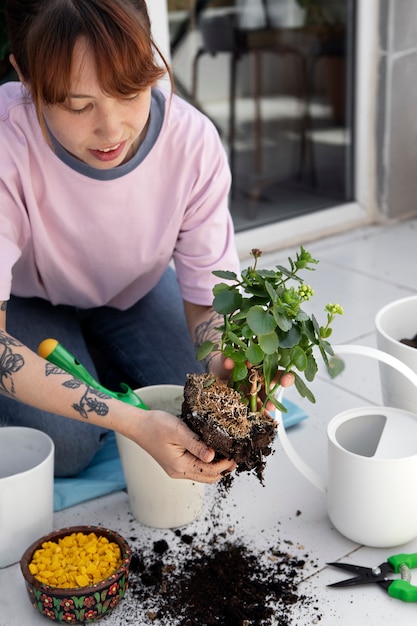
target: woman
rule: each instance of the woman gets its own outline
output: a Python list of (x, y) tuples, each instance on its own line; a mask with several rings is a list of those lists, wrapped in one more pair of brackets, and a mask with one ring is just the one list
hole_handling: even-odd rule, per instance
[[(10, 59), (21, 80), (0, 87), (0, 144), (3, 148), (0, 169), (0, 417), (3, 424), (31, 426), (47, 432), (56, 443), (56, 476), (74, 475), (86, 467), (105, 441), (109, 428), (120, 432), (145, 448), (171, 476), (211, 483), (236, 467), (232, 460), (211, 463), (215, 455), (176, 417), (162, 411), (143, 411), (108, 396), (104, 410), (97, 410), (85, 384), (74, 389), (64, 371), (48, 375), (45, 361), (35, 353), (41, 340), (52, 336), (73, 353), (95, 377), (99, 375), (91, 354), (100, 355), (98, 362), (110, 366), (100, 371), (101, 382), (118, 390), (121, 379), (135, 387), (161, 383), (184, 384), (186, 373), (202, 368), (195, 360), (195, 345), (214, 335), (217, 321), (211, 306), (214, 269), (239, 269), (227, 199), (231, 180), (226, 157), (213, 124), (193, 107), (156, 86), (169, 68), (152, 40), (145, 1), (137, 0), (10, 0), (6, 2), (13, 53)], [(218, 355), (209, 363), (210, 371), (227, 378), (227, 366)]]

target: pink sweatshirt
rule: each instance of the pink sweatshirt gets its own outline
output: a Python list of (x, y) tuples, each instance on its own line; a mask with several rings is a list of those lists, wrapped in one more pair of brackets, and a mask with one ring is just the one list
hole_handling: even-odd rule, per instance
[(66, 304), (84, 308), (107, 305), (123, 309), (129, 307), (155, 286), (169, 263), (173, 258), (183, 299), (196, 304), (209, 305), (212, 300), (212, 287), (219, 280), (211, 274), (216, 269), (239, 270), (232, 223), (228, 207), (230, 175), (227, 159), (216, 130), (209, 120), (186, 102), (157, 89), (153, 89), (150, 124), (147, 136), (133, 159), (122, 166), (105, 171), (92, 168), (74, 158), (56, 143), (54, 151), (43, 138), (29, 94), (18, 82), (0, 86), (0, 300), (8, 300), (11, 293), (24, 297), (36, 296), (57, 304)]

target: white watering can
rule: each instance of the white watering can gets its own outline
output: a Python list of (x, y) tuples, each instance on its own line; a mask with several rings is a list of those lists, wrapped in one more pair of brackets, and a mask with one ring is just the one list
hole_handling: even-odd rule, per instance
[[(382, 406), (376, 406), (348, 410), (331, 419), (327, 427), (328, 443), (328, 483), (327, 488), (320, 476), (299, 456), (288, 439), (280, 411), (275, 411), (279, 423), (278, 436), (283, 449), (296, 468), (316, 487), (327, 495), (327, 511), (332, 524), (346, 537), (358, 543), (378, 548), (393, 547), (407, 542), (417, 537), (417, 415), (408, 411)], [(333, 347), (335, 354), (354, 354), (373, 358), (390, 366), (402, 374), (417, 387), (417, 374), (400, 360), (380, 350), (356, 345), (340, 345)]]

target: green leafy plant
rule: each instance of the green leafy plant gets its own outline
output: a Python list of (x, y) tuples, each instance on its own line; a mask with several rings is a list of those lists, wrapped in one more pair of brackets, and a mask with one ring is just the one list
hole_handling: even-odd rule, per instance
[(339, 304), (328, 304), (325, 308), (327, 319), (324, 325), (320, 325), (314, 315), (310, 316), (302, 310), (302, 305), (314, 295), (313, 289), (300, 278), (299, 273), (303, 270), (314, 270), (313, 265), (318, 263), (302, 246), (295, 260), (289, 258), (289, 268), (278, 265), (273, 270), (257, 269), (257, 262), (262, 253), (258, 248), (251, 251), (254, 260), (253, 265), (242, 271), (240, 279), (233, 271), (214, 271), (214, 275), (229, 282), (219, 282), (213, 289), (213, 306), (215, 311), (223, 316), (223, 324), (217, 328), (221, 333), (221, 344), (206, 340), (197, 352), (197, 359), (205, 359), (212, 351), (219, 351), (226, 357), (230, 357), (235, 364), (228, 386), (240, 391), (243, 399), (247, 401), (251, 412), (258, 411), (258, 394), (263, 387), (266, 394), (261, 411), (269, 400), (282, 412), (287, 410), (275, 397), (280, 383), (276, 379), (278, 370), (294, 373), (296, 391), (302, 396), (315, 403), (315, 397), (300, 375), (302, 373), (307, 382), (313, 382), (318, 368), (313, 350), (317, 348), (332, 378), (343, 369), (343, 362), (335, 358), (332, 347), (328, 340), (332, 332), (331, 326), (336, 316), (344, 312)]

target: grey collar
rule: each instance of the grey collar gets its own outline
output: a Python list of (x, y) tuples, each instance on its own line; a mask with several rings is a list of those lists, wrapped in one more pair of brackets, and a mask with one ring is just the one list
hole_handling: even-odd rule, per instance
[(145, 138), (139, 147), (135, 155), (128, 161), (120, 166), (105, 170), (98, 169), (86, 164), (72, 156), (58, 141), (54, 136), (48, 128), (48, 130), (55, 154), (59, 159), (76, 172), (93, 179), (106, 181), (116, 179), (126, 175), (139, 166), (150, 152), (158, 137), (163, 123), (165, 108), (165, 99), (161, 92), (157, 89), (152, 89), (151, 97), (150, 118), (148, 129)]

